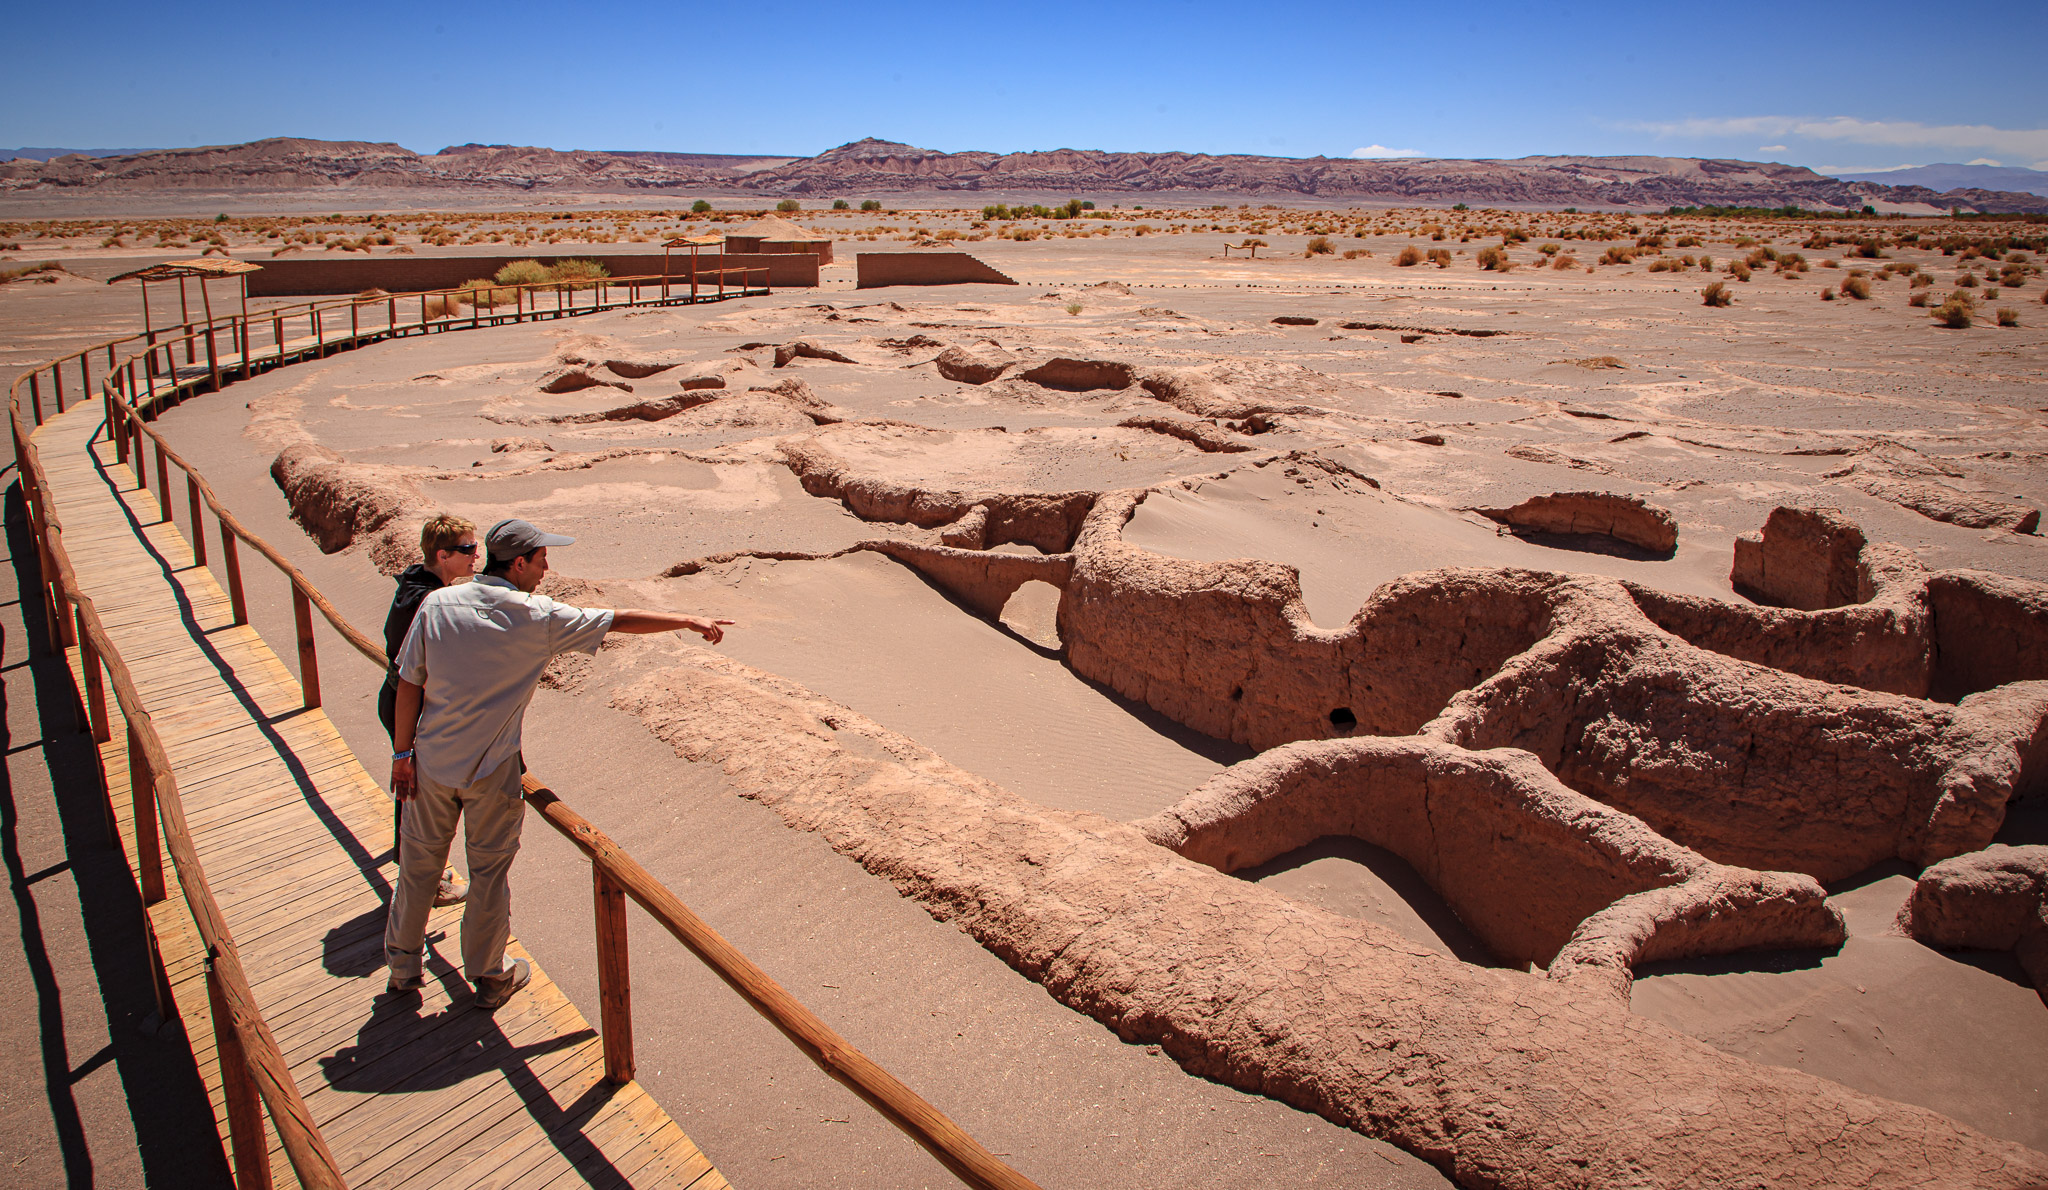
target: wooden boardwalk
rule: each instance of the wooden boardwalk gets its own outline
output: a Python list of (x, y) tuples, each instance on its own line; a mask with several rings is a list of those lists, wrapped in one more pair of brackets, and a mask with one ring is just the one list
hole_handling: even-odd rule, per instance
[[(429, 924), (429, 977), (423, 998), (393, 1001), (383, 996), (382, 928), (392, 876), (390, 802), (319, 710), (303, 710), (298, 682), (250, 626), (234, 626), (228, 597), (115, 455), (110, 443), (90, 441), (102, 420), (96, 399), (52, 417), (35, 435), (77, 576), (130, 669), (169, 752), (200, 860), (227, 919), (260, 1006), (312, 1115), (351, 1187), (493, 1187), (642, 1186), (721, 1190), (729, 1183), (638, 1083), (606, 1084), (601, 1042), (536, 960), (532, 985), (493, 1015), (476, 1010), (458, 968), (459, 909), (437, 910)], [(198, 937), (174, 879), (167, 899), (149, 909), (177, 1009), (209, 1089), (224, 1146), (228, 1131)], [(118, 708), (110, 707), (114, 729), (100, 751), (126, 853), (137, 856), (128, 797), (128, 756)], [(272, 1131), (271, 1166), (281, 1184), (291, 1181), (290, 1167)]]

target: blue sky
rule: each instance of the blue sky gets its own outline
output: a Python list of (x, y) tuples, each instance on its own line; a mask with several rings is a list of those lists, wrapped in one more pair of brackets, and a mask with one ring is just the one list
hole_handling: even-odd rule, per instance
[(886, 0), (729, 8), (608, 0), (578, 6), (517, 1), (315, 6), (206, 1), (22, 6), (8, 22), (17, 51), (0, 82), (0, 146), (216, 145), (279, 135), (396, 142), (425, 153), (468, 140), (558, 147), (810, 154), (869, 134), (944, 150), (1085, 148), (1316, 155), (1500, 156), (1639, 153), (1777, 160), (1843, 172), (1942, 161), (1986, 161), (2048, 169), (2048, 93), (2036, 58), (2048, 35), (2048, 2), (1995, 0), (1960, 10), (1925, 3), (1624, 5), (1611, 3), (1336, 4), (1305, 2), (937, 5)]

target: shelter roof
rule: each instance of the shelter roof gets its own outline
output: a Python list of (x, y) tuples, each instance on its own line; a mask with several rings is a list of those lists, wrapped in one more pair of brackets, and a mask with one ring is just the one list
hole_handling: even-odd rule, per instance
[(108, 283), (112, 284), (131, 279), (138, 279), (143, 281), (188, 278), (215, 278), (241, 275), (261, 270), (262, 266), (251, 262), (227, 258), (203, 258), (193, 260), (164, 262), (128, 272), (109, 279)]
[(698, 236), (678, 236), (665, 241), (663, 247), (670, 248), (697, 246), (705, 246), (722, 244), (725, 237), (721, 235), (702, 235)]

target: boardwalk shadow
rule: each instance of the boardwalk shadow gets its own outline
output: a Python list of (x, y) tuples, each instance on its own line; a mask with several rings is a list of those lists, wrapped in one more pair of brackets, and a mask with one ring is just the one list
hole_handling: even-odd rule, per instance
[[(590, 1043), (598, 1034), (587, 1027), (526, 1044), (516, 1044), (492, 1013), (475, 1009), (469, 989), (453, 968), (430, 948), (428, 970), (447, 995), (442, 1007), (427, 1011), (418, 996), (379, 996), (353, 1043), (320, 1060), (324, 1078), (335, 1089), (352, 1093), (388, 1095), (426, 1094), (474, 1083), (467, 1101), (497, 1096), (499, 1081), (587, 1185), (626, 1185), (629, 1181), (582, 1130), (620, 1089), (600, 1081), (568, 1104), (557, 1103), (547, 1085), (559, 1064), (548, 1057)], [(516, 1015), (522, 1007), (517, 998), (503, 1012)], [(470, 1117), (484, 1121), (488, 1111)]]

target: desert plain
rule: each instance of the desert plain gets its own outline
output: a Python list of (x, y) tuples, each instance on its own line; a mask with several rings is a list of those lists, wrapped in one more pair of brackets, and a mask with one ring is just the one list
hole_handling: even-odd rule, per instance
[[(2048, 490), (2048, 341), (2040, 226), (2021, 221), (1771, 219), (1537, 212), (1187, 209), (1077, 223), (942, 211), (792, 215), (840, 243), (817, 288), (380, 343), (244, 381), (171, 410), (159, 423), (253, 529), (288, 549), (357, 624), (374, 629), (427, 513), (525, 518), (579, 540), (551, 553), (558, 598), (732, 619), (726, 640), (630, 639), (552, 667), (527, 719), (527, 763), (828, 1021), (1043, 1186), (1988, 1185), (2048, 1182), (2048, 777), (2048, 558), (2037, 524)], [(635, 927), (641, 1079), (737, 1185), (946, 1185), (946, 1173), (803, 1059), (680, 950)], [(17, 255), (66, 270), (0, 287), (11, 365), (134, 326), (134, 291), (97, 284), (140, 259), (84, 234)], [(516, 872), (514, 930), (580, 1004), (594, 1003), (587, 876), (567, 846), (535, 829)], [(857, 251), (968, 250), (1018, 284), (853, 288)], [(327, 711), (374, 774), (386, 747), (371, 672), (327, 682)], [(257, 583), (256, 624), (289, 656), (290, 599)]]

